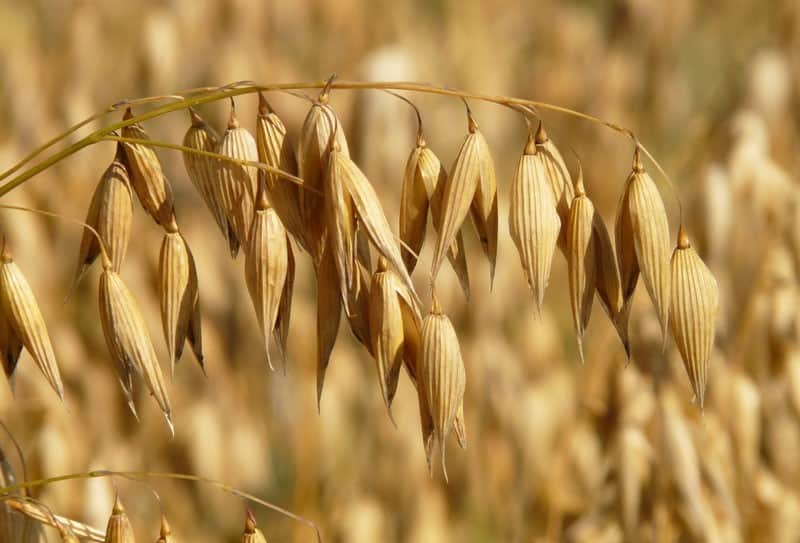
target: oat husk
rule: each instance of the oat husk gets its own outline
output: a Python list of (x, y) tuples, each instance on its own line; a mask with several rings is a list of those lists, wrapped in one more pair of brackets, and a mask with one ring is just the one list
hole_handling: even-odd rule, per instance
[(332, 351), (336, 341), (341, 315), (341, 296), (335, 264), (331, 249), (326, 247), (316, 271), (317, 300), (317, 320), (316, 324), (317, 340), (317, 402), (319, 408), (326, 373)]
[[(160, 225), (168, 224), (174, 212), (174, 201), (171, 187), (164, 174), (160, 161), (153, 148), (141, 143), (123, 143), (130, 173), (131, 184), (143, 208)], [(142, 140), (150, 140), (149, 136), (137, 122), (121, 129), (121, 137)], [(125, 110), (123, 120), (131, 119), (133, 115), (130, 107)]]
[(117, 494), (115, 501), (110, 518), (109, 518), (106, 530), (105, 543), (135, 543), (134, 532), (127, 514)]
[(540, 122), (535, 136), (535, 142), (537, 150), (537, 154), (541, 159), (545, 177), (552, 190), (561, 224), (561, 228), (558, 240), (558, 245), (562, 250), (566, 250), (566, 229), (571, 203), (574, 197), (574, 187), (563, 157), (547, 133), (542, 122)]
[(5, 376), (8, 380), (11, 389), (13, 394), (15, 381), (14, 375), (19, 359), (23, 345), (13, 330), (9, 321), (6, 319), (4, 311), (0, 308), (0, 358)]
[(242, 543), (267, 543), (267, 541), (260, 529), (257, 527), (255, 519), (251, 511), (247, 511), (245, 526), (242, 537)]
[[(5, 542), (36, 543), (42, 543), (45, 539), (42, 524), (38, 521), (22, 513), (7, 502), (0, 502), (0, 541)], [(18, 483), (14, 472), (4, 453), (0, 449), (0, 487), (8, 487)], [(30, 503), (21, 500), (20, 503)]]
[(61, 378), (55, 355), (45, 322), (34, 294), (24, 275), (13, 259), (4, 241), (0, 261), (0, 308), (9, 326), (11, 334), (6, 333), (5, 351), (4, 359), (8, 365), (6, 372), (12, 374), (19, 356), (18, 343), (23, 345), (58, 396), (63, 400), (64, 392)]

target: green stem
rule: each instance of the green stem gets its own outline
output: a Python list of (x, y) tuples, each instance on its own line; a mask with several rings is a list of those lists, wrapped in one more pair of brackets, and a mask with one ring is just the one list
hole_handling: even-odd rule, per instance
[(274, 504), (261, 499), (251, 494), (221, 482), (204, 477), (188, 474), (176, 473), (127, 471), (95, 470), (88, 472), (67, 474), (20, 483), (0, 488), (0, 495), (13, 493), (20, 490), (73, 480), (113, 477), (121, 477), (135, 479), (164, 479), (189, 481), (206, 484), (233, 495), (252, 502), (283, 515), (307, 526), (314, 530), (318, 542), (322, 543), (321, 531), (314, 522)]

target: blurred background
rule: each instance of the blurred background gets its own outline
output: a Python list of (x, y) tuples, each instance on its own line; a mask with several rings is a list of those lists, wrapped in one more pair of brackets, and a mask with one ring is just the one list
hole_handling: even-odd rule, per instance
[[(498, 172), (501, 240), (494, 290), (489, 291), (488, 268), (470, 228), (465, 236), (473, 297), (468, 305), (449, 266), (440, 275), (441, 302), (457, 328), (467, 371), (465, 410), (469, 449), (448, 443), (449, 484), (427, 474), (413, 386), (404, 374), (394, 405), (397, 428), (386, 417), (372, 360), (343, 324), (328, 373), (320, 414), (315, 402), (314, 280), (307, 254), (299, 255), (287, 375), (269, 372), (244, 280), (242, 256), (234, 262), (175, 151), (158, 151), (176, 195), (177, 216), (198, 264), (208, 379), (186, 353), (169, 388), (177, 431), (173, 440), (143, 386), (138, 389), (139, 424), (127, 410), (97, 319), (97, 267), (87, 275), (68, 303), (63, 302), (75, 269), (81, 230), (68, 224), (16, 212), (0, 212), (0, 228), (39, 299), (65, 380), (67, 400), (61, 405), (26, 353), (16, 374), (16, 393), (0, 384), (0, 415), (24, 448), (29, 479), (97, 469), (189, 472), (238, 486), (319, 523), (326, 541), (368, 542), (509, 541), (800, 541), (800, 344), (798, 333), (798, 274), (800, 226), (796, 173), (800, 164), (800, 2), (790, 0), (725, 2), (696, 0), (524, 1), (437, 0), (402, 3), (355, 0), (278, 2), (189, 0), (124, 2), (0, 0), (0, 167), (4, 169), (65, 128), (119, 100), (247, 79), (263, 83), (321, 80), (335, 72), (344, 79), (424, 81), (475, 91), (543, 100), (583, 111), (633, 129), (669, 172), (682, 199), (689, 235), (720, 283), (722, 303), (704, 413), (693, 403), (688, 380), (672, 342), (662, 357), (658, 322), (641, 284), (630, 320), (634, 359), (629, 363), (598, 303), (585, 340), (586, 365), (579, 364), (570, 315), (565, 260), (556, 256), (542, 314), (538, 318), (507, 228), (508, 188), (525, 140), (525, 123), (512, 111), (475, 102), (471, 108), (492, 149)], [(399, 100), (377, 92), (334, 91), (330, 101), (343, 120), (354, 156), (378, 191), (387, 215), (396, 226), (404, 163), (416, 140), (413, 112)], [(606, 129), (558, 114), (544, 113), (549, 133), (575, 172), (572, 146), (582, 159), (589, 196), (610, 225), (631, 163), (631, 142)], [(214, 489), (187, 483), (153, 481), (179, 542), (238, 541), (246, 503)], [(107, 142), (81, 151), (8, 195), (4, 200), (83, 219), (96, 183), (114, 155)], [(161, 231), (135, 203), (134, 237), (121, 275), (137, 296), (161, 361), (167, 366), (155, 282)], [(108, 479), (53, 484), (33, 494), (58, 513), (102, 528), (110, 512), (114, 490)], [(455, 99), (413, 95), (423, 114), (428, 143), (449, 167), (467, 130), (462, 104)], [(146, 484), (117, 480), (140, 542), (157, 539), (159, 507)], [(253, 510), (269, 541), (311, 541), (308, 528), (265, 510)], [(150, 137), (180, 143), (190, 120), (183, 111), (146, 123)], [(274, 93), (269, 98), (293, 135), (298, 131), (309, 104), (294, 97)], [(257, 101), (251, 96), (236, 100), (240, 122), (253, 131)], [(201, 115), (223, 130), (228, 103), (201, 107)], [(675, 233), (679, 213), (673, 192), (657, 177)], [(432, 236), (430, 229), (419, 270), (429, 268)], [(660, 394), (654, 393), (653, 371), (666, 374)], [(9, 439), (0, 442), (22, 477)], [(419, 292), (427, 303), (425, 272), (418, 272)]]

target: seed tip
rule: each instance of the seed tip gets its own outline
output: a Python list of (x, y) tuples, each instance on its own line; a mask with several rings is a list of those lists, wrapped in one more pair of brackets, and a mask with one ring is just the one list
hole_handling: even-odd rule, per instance
[(191, 121), (193, 127), (200, 127), (204, 125), (204, 121), (193, 107), (189, 107), (188, 109)]
[(638, 145), (637, 146), (634, 151), (633, 161), (632, 168), (635, 173), (643, 173), (645, 170), (643, 165), (641, 159), (640, 151)]
[(162, 511), (161, 520), (160, 535), (163, 539), (171, 534), (171, 528), (165, 515)]
[(533, 134), (529, 133), (524, 148), (523, 154), (526, 155), (531, 156), (536, 154), (536, 142)]
[(125, 510), (118, 492), (115, 495), (115, 499), (112, 510), (112, 514), (121, 514), (125, 513)]
[(259, 116), (264, 117), (272, 113), (273, 111), (263, 92), (259, 91), (258, 96), (258, 112)]
[(538, 126), (535, 137), (536, 144), (543, 144), (545, 143), (550, 139), (545, 129), (542, 121), (540, 119)]
[(678, 230), (677, 243), (677, 247), (680, 249), (688, 249), (691, 245), (689, 238), (686, 232), (682, 223), (681, 223)]
[(256, 527), (256, 521), (254, 516), (251, 510), (247, 508), (246, 514), (245, 527), (244, 534), (251, 534), (255, 533)]
[(128, 106), (125, 111), (123, 116), (123, 120), (128, 120), (132, 118), (133, 118), (132, 110), (130, 106)]
[(229, 131), (230, 130), (235, 129), (239, 127), (239, 123), (236, 115), (236, 111), (235, 102), (232, 96), (230, 99), (231, 105), (229, 119), (227, 127)]

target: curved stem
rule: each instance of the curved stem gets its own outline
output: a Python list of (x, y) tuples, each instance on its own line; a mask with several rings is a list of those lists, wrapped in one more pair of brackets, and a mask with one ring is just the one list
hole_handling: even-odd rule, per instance
[(0, 489), (0, 495), (7, 494), (20, 490), (73, 480), (113, 477), (122, 477), (130, 479), (164, 479), (190, 481), (198, 483), (203, 483), (276, 512), (300, 523), (304, 524), (314, 530), (318, 542), (322, 543), (322, 536), (319, 527), (312, 521), (251, 494), (221, 482), (201, 476), (181, 473), (155, 472), (95, 470), (88, 472), (66, 474), (54, 477), (39, 479), (8, 486)]

